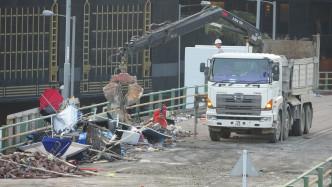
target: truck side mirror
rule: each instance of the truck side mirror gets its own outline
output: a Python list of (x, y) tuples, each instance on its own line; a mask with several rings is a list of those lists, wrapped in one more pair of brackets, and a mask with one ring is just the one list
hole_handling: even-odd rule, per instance
[(277, 64), (273, 64), (272, 67), (272, 73), (275, 74), (279, 74), (279, 65)]
[(273, 64), (275, 65), (272, 65), (273, 81), (279, 81), (279, 76), (280, 74), (279, 69), (279, 65), (277, 64)]
[(205, 63), (200, 63), (200, 72), (204, 72), (206, 68), (205, 65)]

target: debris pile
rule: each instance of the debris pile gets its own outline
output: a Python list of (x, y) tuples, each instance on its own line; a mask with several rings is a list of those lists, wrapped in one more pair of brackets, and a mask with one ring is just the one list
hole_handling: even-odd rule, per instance
[(184, 131), (181, 126), (169, 125), (168, 127), (167, 125), (167, 130), (172, 133), (170, 134), (177, 137), (189, 137), (190, 135), (190, 131)]
[(84, 176), (89, 174), (85, 172), (80, 170), (76, 167), (69, 164), (59, 159), (57, 159), (51, 155), (44, 156), (39, 152), (35, 152), (33, 153), (15, 153), (8, 155), (2, 155), (0, 158), (0, 178), (54, 178), (62, 176), (73, 177), (79, 177)]
[[(132, 161), (138, 160), (141, 155), (135, 155), (140, 152), (149, 152), (164, 151), (175, 146), (176, 142), (183, 141), (182, 137), (190, 136), (190, 131), (184, 131), (181, 126), (176, 126), (175, 123), (181, 120), (187, 120), (188, 117), (167, 118), (166, 113), (166, 106), (164, 103), (161, 112), (160, 109), (155, 110), (152, 118), (135, 123), (129, 118), (125, 120), (127, 113), (123, 107), (133, 103), (130, 99), (136, 100), (140, 98), (142, 90), (132, 92), (125, 103), (122, 102), (124, 97), (120, 94), (121, 99), (118, 107), (122, 107), (123, 111), (117, 110), (107, 112), (102, 115), (94, 112), (83, 115), (82, 111), (78, 111), (79, 105), (79, 101), (74, 97), (68, 100), (64, 101), (60, 94), (55, 90), (46, 90), (40, 99), (41, 103), (40, 112), (43, 115), (56, 114), (51, 120), (45, 120), (45, 125), (53, 125), (49, 132), (45, 131), (32, 133), (27, 135), (27, 141), (25, 145), (18, 147), (18, 152), (8, 155), (4, 155), (0, 156), (0, 178), (54, 178), (59, 176), (74, 177), (80, 177), (92, 174), (87, 171), (80, 170), (76, 165), (78, 163), (95, 163), (108, 162), (117, 160)], [(109, 93), (113, 97), (107, 98), (117, 100), (118, 93), (111, 90)], [(122, 74), (116, 78), (124, 78), (129, 77)]]

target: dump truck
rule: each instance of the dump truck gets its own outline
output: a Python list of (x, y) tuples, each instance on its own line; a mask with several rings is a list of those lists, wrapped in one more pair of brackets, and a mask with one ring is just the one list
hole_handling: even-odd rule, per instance
[[(264, 46), (260, 49), (262, 53), (223, 53), (214, 55), (210, 61), (207, 74), (208, 82), (208, 92), (207, 101), (206, 122), (209, 128), (211, 141), (218, 141), (222, 138), (230, 138), (231, 133), (268, 134), (269, 141), (274, 143), (280, 140), (286, 140), (289, 135), (300, 136), (304, 134), (308, 134), (312, 124), (313, 112), (312, 99), (318, 61), (319, 51), (319, 36), (315, 36), (313, 41), (295, 41), (287, 40), (277, 41), (269, 40), (263, 41)], [(201, 63), (201, 72), (206, 71), (206, 63)]]

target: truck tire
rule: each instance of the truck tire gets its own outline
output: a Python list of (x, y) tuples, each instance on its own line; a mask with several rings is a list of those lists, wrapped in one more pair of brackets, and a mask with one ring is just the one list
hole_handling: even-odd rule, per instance
[(291, 119), (290, 112), (287, 108), (286, 113), (285, 119), (286, 117), (285, 121), (283, 133), (283, 140), (287, 140), (289, 136), (289, 132), (290, 128), (289, 128), (291, 125)]
[(312, 111), (310, 105), (306, 105), (305, 108), (305, 121), (304, 134), (308, 134), (312, 125)]
[(274, 129), (274, 133), (269, 134), (269, 142), (271, 143), (275, 143), (279, 141), (280, 140), (281, 132), (281, 112), (279, 112), (278, 117), (276, 123), (276, 129)]
[(304, 131), (305, 125), (305, 114), (304, 107), (302, 107), (301, 110), (300, 119), (297, 119), (294, 123), (292, 130), (293, 130), (293, 135), (298, 136), (302, 136)]
[(221, 136), (221, 132), (219, 131), (209, 131), (211, 140), (214, 141), (220, 141)]
[(222, 128), (221, 133), (221, 137), (224, 139), (229, 139), (231, 134), (231, 133), (230, 129), (226, 128)]

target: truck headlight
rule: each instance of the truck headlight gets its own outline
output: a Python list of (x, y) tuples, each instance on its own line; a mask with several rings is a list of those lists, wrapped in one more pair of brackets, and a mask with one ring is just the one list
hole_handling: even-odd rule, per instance
[(208, 115), (207, 118), (207, 120), (217, 120), (216, 116)]
[(206, 98), (206, 102), (208, 107), (209, 108), (213, 107), (212, 102), (208, 99), (210, 98)]
[(271, 118), (269, 117), (264, 117), (260, 119), (260, 122), (270, 122), (271, 120)]
[(266, 104), (265, 109), (271, 110), (273, 105), (273, 100), (272, 99)]

